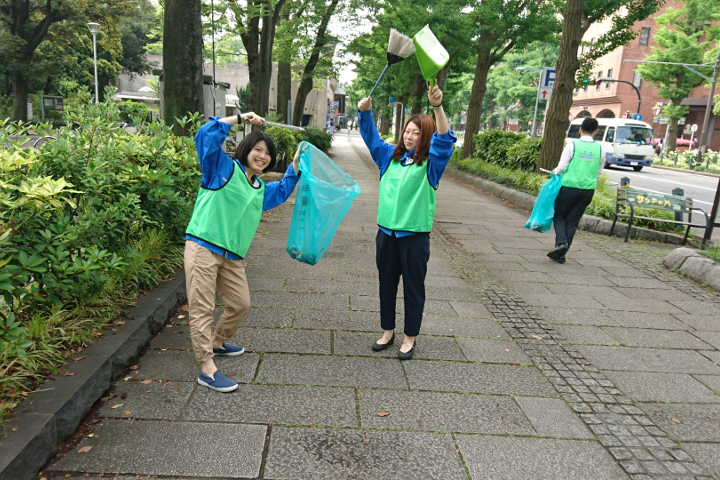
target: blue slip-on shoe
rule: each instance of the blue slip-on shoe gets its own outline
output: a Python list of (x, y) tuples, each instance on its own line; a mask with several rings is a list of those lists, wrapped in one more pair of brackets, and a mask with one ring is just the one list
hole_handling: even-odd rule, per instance
[(231, 345), (223, 342), (222, 347), (220, 348), (213, 348), (213, 354), (219, 356), (238, 356), (244, 354), (244, 347), (240, 346)]
[(230, 392), (235, 390), (238, 388), (238, 384), (234, 381), (228, 378), (218, 370), (211, 377), (201, 372), (198, 377), (198, 383), (201, 385), (220, 392)]

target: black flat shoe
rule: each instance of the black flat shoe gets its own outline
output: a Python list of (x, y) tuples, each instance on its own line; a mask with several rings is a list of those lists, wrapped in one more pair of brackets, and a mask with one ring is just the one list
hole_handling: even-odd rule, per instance
[(387, 348), (393, 344), (395, 340), (395, 334), (394, 332), (389, 342), (385, 344), (380, 344), (376, 342), (372, 345), (372, 350), (378, 352), (376, 351), (381, 351)]
[(566, 262), (566, 259), (564, 255), (563, 256), (556, 258), (550, 257), (552, 260), (558, 263), (563, 264)]
[(404, 352), (400, 351), (398, 353), (398, 358), (401, 360), (408, 360), (412, 358), (413, 357), (416, 345), (416, 341), (408, 352)]
[(562, 244), (557, 246), (546, 255), (555, 261), (561, 257), (564, 257), (570, 247), (566, 244)]

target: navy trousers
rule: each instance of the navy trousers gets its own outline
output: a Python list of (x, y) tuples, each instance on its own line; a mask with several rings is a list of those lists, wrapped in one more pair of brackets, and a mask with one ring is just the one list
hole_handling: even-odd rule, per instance
[(430, 255), (430, 244), (429, 233), (420, 233), (403, 237), (390, 236), (379, 229), (376, 238), (376, 261), (379, 274), (379, 289), (381, 316), (381, 325), (383, 330), (394, 330), (396, 325), (396, 300), (400, 277), (402, 274), (404, 289), (405, 324), (404, 333), (408, 336), (417, 336), (420, 330), (425, 302), (425, 287), (424, 282), (427, 271), (427, 265)]
[(592, 200), (595, 190), (593, 189), (583, 189), (571, 188), (562, 186), (555, 201), (554, 226), (556, 237), (556, 246), (563, 244), (571, 245), (575, 234), (585, 210)]

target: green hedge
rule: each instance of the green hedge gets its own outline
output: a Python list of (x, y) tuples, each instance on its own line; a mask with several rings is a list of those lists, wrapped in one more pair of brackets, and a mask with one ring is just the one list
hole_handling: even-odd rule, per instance
[(495, 130), (489, 130), (475, 135), (476, 149), (476, 157), (486, 162), (495, 164), (505, 168), (535, 172), (542, 139), (538, 138), (532, 139), (525, 134)]
[[(77, 348), (94, 340), (106, 326), (118, 320), (119, 312), (139, 293), (155, 286), (182, 265), (182, 245), (186, 226), (191, 216), (200, 179), (200, 172), (192, 137), (177, 137), (163, 124), (140, 125), (140, 134), (130, 134), (119, 128), (120, 112), (109, 93), (106, 102), (96, 105), (84, 104), (68, 116), (69, 127), (54, 130), (49, 123), (32, 129), (57, 138), (43, 144), (38, 150), (19, 147), (27, 138), (29, 124), (0, 122), (0, 194), (5, 207), (0, 214), (0, 290), (4, 300), (0, 313), (0, 417), (11, 409), (23, 390), (33, 390), (45, 374), (56, 372), (64, 362), (63, 348)], [(191, 122), (190, 129), (197, 128), (197, 122)]]

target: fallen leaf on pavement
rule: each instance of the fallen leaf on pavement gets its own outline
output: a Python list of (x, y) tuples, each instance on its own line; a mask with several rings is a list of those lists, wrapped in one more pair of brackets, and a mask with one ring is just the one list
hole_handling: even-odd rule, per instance
[(127, 393), (123, 393), (120, 398), (124, 400), (125, 399), (126, 399), (128, 395)]
[(115, 397), (115, 395), (114, 394), (104, 397), (101, 398), (101, 401), (106, 402), (111, 399)]
[(131, 379), (132, 378), (131, 376), (127, 376), (122, 379), (125, 381), (127, 381)]
[(26, 397), (30, 394), (28, 392), (24, 391), (22, 391), (21, 394), (22, 396)]
[(92, 448), (92, 446), (87, 446), (80, 448), (78, 451), (78, 453), (85, 453), (89, 452)]
[(533, 338), (538, 339), (542, 339), (542, 337), (537, 335), (531, 335)]
[(63, 376), (72, 376), (75, 374), (73, 373), (63, 373)]
[(80, 356), (82, 357), (77, 357), (72, 359), (72, 360), (77, 362), (78, 361), (86, 357), (84, 356)]
[(671, 421), (677, 424), (680, 424), (681, 422), (681, 421), (674, 417), (673, 418), (672, 416)]
[(131, 370), (135, 370), (139, 369), (139, 365), (132, 365), (130, 368)]
[(13, 427), (12, 430), (13, 431), (17, 431), (18, 430), (17, 427)]
[(384, 411), (382, 412), (378, 412), (377, 416), (382, 417), (388, 416), (389, 414), (389, 412)]
[(121, 414), (129, 416), (130, 414), (131, 416), (131, 411), (129, 410), (125, 410), (121, 411)]
[(141, 384), (146, 384), (144, 385), (151, 383), (152, 381), (151, 379), (148, 379), (141, 381)]
[(508, 349), (503, 350), (506, 352), (507, 352), (511, 351)]
[(370, 439), (364, 439), (363, 443), (365, 444), (363, 445), (368, 445), (370, 441)]
[(116, 409), (124, 406), (124, 404), (117, 404), (111, 407), (112, 409)]
[(187, 304), (186, 304), (181, 307), (181, 308), (183, 311), (188, 312), (189, 310), (189, 308)]
[(185, 318), (185, 315), (180, 315), (179, 314), (178, 319), (182, 319)]

